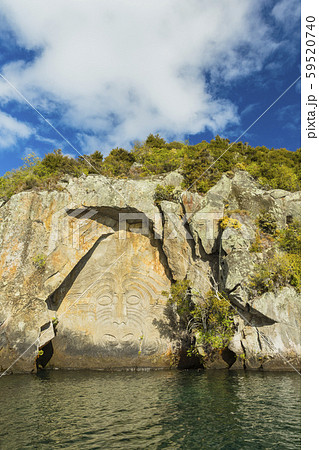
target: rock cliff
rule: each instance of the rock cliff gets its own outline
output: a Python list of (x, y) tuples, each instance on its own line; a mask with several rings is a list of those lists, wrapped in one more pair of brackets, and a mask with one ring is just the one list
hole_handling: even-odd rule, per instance
[[(96, 175), (62, 179), (54, 191), (27, 191), (15, 195), (0, 207), (0, 371), (32, 371), (40, 348), (47, 367), (108, 369), (152, 367), (156, 368), (192, 366), (191, 360), (183, 357), (183, 346), (178, 338), (163, 334), (156, 324), (165, 319), (166, 293), (174, 281), (188, 279), (197, 291), (205, 293), (214, 285), (226, 293), (235, 311), (235, 332), (228, 348), (205, 360), (205, 366), (214, 368), (289, 369), (300, 366), (300, 296), (293, 287), (287, 286), (279, 290), (252, 297), (248, 293), (247, 282), (255, 264), (264, 258), (263, 254), (249, 251), (256, 235), (256, 218), (261, 211), (271, 212), (279, 228), (285, 228), (287, 221), (300, 217), (300, 193), (265, 189), (245, 172), (238, 170), (231, 178), (226, 175), (204, 196), (181, 190), (182, 175), (174, 172), (165, 176), (144, 180), (109, 179)], [(175, 186), (175, 198), (154, 202), (157, 184)], [(225, 215), (225, 209), (239, 227), (220, 227), (220, 221)]]

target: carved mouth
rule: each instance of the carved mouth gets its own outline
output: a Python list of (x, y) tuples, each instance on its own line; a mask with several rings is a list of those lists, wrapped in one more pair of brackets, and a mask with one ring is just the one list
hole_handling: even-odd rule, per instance
[(102, 340), (105, 344), (113, 346), (131, 345), (135, 345), (139, 343), (139, 338), (137, 334), (135, 333), (122, 331), (124, 332), (120, 334), (111, 334), (107, 333), (102, 336)]

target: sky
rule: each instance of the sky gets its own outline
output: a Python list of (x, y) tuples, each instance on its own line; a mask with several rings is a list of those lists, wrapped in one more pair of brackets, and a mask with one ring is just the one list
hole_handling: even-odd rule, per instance
[[(167, 140), (189, 141), (192, 145), (218, 135), (234, 141), (300, 76), (300, 1), (284, 0), (111, 0), (0, 0), (0, 175), (21, 165), (21, 159), (33, 151), (41, 157), (57, 148), (69, 155), (88, 154), (98, 150), (106, 155), (115, 147), (132, 148), (136, 140), (143, 141), (151, 133), (158, 133)], [(300, 81), (297, 81), (239, 140), (253, 145), (294, 150), (300, 147)]]

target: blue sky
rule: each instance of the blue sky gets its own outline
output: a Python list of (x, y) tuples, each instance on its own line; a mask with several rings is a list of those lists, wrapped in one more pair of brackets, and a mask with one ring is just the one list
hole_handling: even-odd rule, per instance
[[(0, 78), (0, 174), (20, 166), (22, 157), (33, 151), (42, 156), (56, 148), (61, 148), (65, 154), (90, 153), (98, 149), (107, 155), (112, 148), (119, 146), (129, 149), (135, 140), (144, 140), (149, 133), (157, 133), (169, 140), (209, 141), (217, 134), (234, 141), (300, 75), (300, 2), (293, 0), (226, 0), (222, 1), (206, 0), (107, 0), (103, 2), (97, 0), (48, 0), (44, 2), (40, 0), (0, 0), (0, 72), (11, 84)], [(293, 151), (300, 147), (300, 80), (239, 140), (255, 146), (260, 145), (277, 148), (283, 147)], [(17, 92), (18, 90), (74, 147), (70, 147), (26, 102)]]

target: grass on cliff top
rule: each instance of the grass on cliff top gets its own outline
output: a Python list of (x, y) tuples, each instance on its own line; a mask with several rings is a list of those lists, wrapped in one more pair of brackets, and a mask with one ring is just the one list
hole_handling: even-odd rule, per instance
[(108, 177), (127, 178), (132, 178), (136, 179), (170, 172), (179, 168), (184, 177), (184, 187), (205, 194), (221, 177), (224, 172), (231, 176), (236, 168), (245, 170), (261, 183), (268, 187), (295, 191), (300, 189), (301, 165), (300, 159), (301, 153), (300, 149), (294, 152), (283, 149), (269, 149), (265, 147), (253, 147), (241, 142), (235, 143), (228, 149), (230, 141), (217, 136), (209, 143), (204, 141), (195, 145), (189, 145), (188, 143), (174, 142), (167, 143), (162, 137), (150, 134), (144, 142), (137, 142), (130, 151), (120, 148), (113, 149), (108, 156), (104, 157), (101, 152), (97, 151), (93, 154), (73, 158), (63, 155), (61, 150), (55, 150), (41, 159), (32, 154), (25, 158), (22, 167), (8, 172), (0, 178), (0, 197), (6, 200), (16, 193), (31, 189), (56, 189), (58, 181), (66, 175), (78, 176), (98, 173)]

